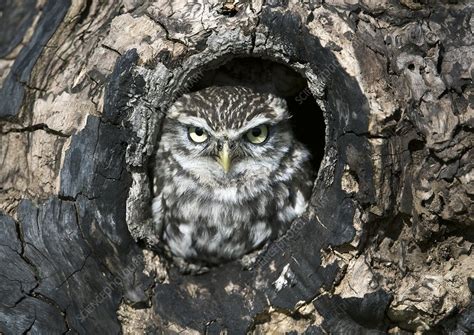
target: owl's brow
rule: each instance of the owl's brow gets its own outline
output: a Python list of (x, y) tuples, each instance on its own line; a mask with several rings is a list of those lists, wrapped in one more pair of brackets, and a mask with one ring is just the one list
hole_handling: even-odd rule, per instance
[(259, 116), (254, 117), (245, 123), (242, 127), (235, 129), (229, 129), (218, 131), (213, 130), (206, 121), (205, 119), (193, 116), (181, 116), (177, 119), (180, 123), (186, 126), (191, 126), (203, 128), (207, 132), (214, 137), (218, 137), (225, 136), (231, 139), (235, 139), (241, 136), (249, 130), (260, 125), (265, 124), (273, 124), (277, 123), (281, 121), (281, 119), (270, 118), (262, 115), (257, 115)]
[(243, 127), (236, 129), (230, 129), (226, 131), (226, 134), (231, 138), (237, 138), (241, 136), (242, 134), (255, 127), (259, 126), (263, 124), (274, 124), (281, 120), (279, 120), (271, 119), (267, 117), (263, 116), (259, 116), (255, 117), (250, 120), (246, 123), (245, 123)]
[(212, 129), (204, 119), (192, 116), (180, 116), (178, 119), (179, 122), (187, 126), (192, 126), (202, 128), (207, 132), (210, 134), (214, 135), (215, 133)]

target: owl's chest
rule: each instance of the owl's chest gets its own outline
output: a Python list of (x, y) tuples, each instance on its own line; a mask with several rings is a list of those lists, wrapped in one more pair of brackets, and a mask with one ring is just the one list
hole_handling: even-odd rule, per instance
[(255, 220), (268, 217), (270, 213), (274, 212), (273, 206), (276, 199), (272, 192), (272, 186), (267, 183), (261, 183), (238, 185), (228, 185), (224, 187), (204, 188), (190, 178), (175, 176), (169, 179), (162, 192), (165, 214), (170, 220), (178, 222), (199, 222), (203, 226), (225, 226), (229, 227), (235, 225), (239, 227), (245, 226), (250, 224)]
[(260, 195), (244, 201), (235, 201), (235, 197), (231, 194), (220, 194), (219, 198), (212, 194), (204, 194), (198, 191), (188, 190), (185, 196), (177, 197), (170, 194), (164, 196), (164, 238), (174, 253), (183, 257), (203, 257), (208, 258), (213, 255), (225, 258), (235, 258), (258, 246), (272, 235), (277, 227), (275, 222), (269, 213), (273, 213), (274, 202), (271, 197)]
[(271, 199), (265, 199), (259, 198), (246, 200), (240, 203), (231, 201), (224, 201), (221, 199), (213, 197), (207, 197), (194, 193), (189, 193), (185, 197), (165, 199), (164, 203), (165, 207), (165, 222), (171, 225), (190, 224), (195, 226), (196, 230), (200, 230), (223, 232), (228, 235), (239, 235), (245, 233), (256, 221), (269, 220), (268, 213), (271, 212), (272, 203)]

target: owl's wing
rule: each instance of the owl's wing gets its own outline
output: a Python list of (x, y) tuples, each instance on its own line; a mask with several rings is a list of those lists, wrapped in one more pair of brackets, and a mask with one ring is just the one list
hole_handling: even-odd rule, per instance
[(164, 208), (164, 201), (162, 192), (164, 183), (164, 177), (162, 173), (160, 164), (157, 163), (154, 176), (153, 183), (153, 199), (152, 204), (153, 226), (153, 231), (156, 238), (161, 239), (162, 234), (163, 230)]
[(163, 229), (163, 202), (162, 195), (160, 194), (153, 198), (152, 206), (153, 222), (153, 231), (156, 237), (161, 238), (162, 233)]

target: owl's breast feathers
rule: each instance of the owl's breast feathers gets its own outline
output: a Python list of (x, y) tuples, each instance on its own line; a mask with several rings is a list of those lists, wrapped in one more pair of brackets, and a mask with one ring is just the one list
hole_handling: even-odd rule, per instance
[(153, 212), (155, 225), (163, 228), (161, 237), (173, 255), (186, 259), (214, 263), (237, 258), (257, 248), (270, 239), (274, 239), (282, 235), (289, 227), (294, 219), (303, 213), (306, 208), (312, 185), (312, 172), (309, 153), (302, 144), (295, 142), (293, 147), (281, 161), (277, 169), (270, 175), (263, 175), (255, 179), (240, 183), (234, 183), (229, 187), (213, 187), (203, 183), (189, 172), (183, 169), (173, 161), (172, 155), (165, 155), (155, 172), (159, 177), (160, 190), (155, 190), (156, 196), (153, 203)]

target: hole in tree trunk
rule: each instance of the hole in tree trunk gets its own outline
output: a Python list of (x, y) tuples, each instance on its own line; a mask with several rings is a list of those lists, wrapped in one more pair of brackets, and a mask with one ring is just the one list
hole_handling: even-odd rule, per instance
[[(290, 123), (293, 129), (293, 136), (307, 148), (311, 155), (310, 167), (304, 165), (304, 160), (299, 160), (304, 151), (299, 149), (288, 155), (287, 167), (279, 167), (281, 173), (289, 173), (288, 180), (271, 184), (272, 189), (277, 193), (267, 199), (269, 203), (265, 206), (272, 209), (265, 214), (266, 229), (270, 229), (271, 235), (265, 235), (264, 241), (252, 246), (253, 240), (259, 241), (259, 236), (264, 232), (253, 232), (253, 227), (262, 220), (251, 216), (249, 223), (234, 227), (236, 236), (242, 235), (238, 243), (250, 243), (245, 252), (239, 257), (216, 254), (222, 260), (217, 263), (226, 263), (231, 260), (238, 259), (252, 251), (261, 249), (265, 241), (271, 242), (282, 236), (290, 227), (293, 221), (302, 214), (311, 196), (311, 188), (320, 166), (325, 151), (325, 122), (322, 110), (315, 100), (309, 87), (307, 79), (300, 73), (298, 67), (290, 67), (275, 61), (258, 57), (237, 57), (223, 62), (213, 61), (194, 69), (190, 80), (183, 80), (189, 84), (180, 86), (186, 88), (177, 91), (172, 100), (177, 99), (184, 94), (199, 91), (209, 87), (236, 86), (248, 87), (255, 91), (263, 93), (271, 93), (286, 100), (288, 109), (291, 116)], [(202, 243), (202, 239), (192, 243), (194, 252), (201, 256), (194, 261), (194, 256), (189, 257), (192, 263), (200, 264), (195, 269), (186, 265), (186, 271), (201, 271), (201, 264), (211, 265), (216, 265), (215, 260), (208, 264), (202, 261), (209, 251), (204, 247), (198, 246)], [(168, 228), (163, 233), (163, 242), (172, 248), (166, 241), (176, 239), (173, 228)], [(194, 236), (221, 236), (222, 232), (218, 231), (214, 233), (205, 231), (201, 233), (198, 226), (196, 231), (189, 232)], [(245, 205), (240, 204), (232, 210), (252, 213), (252, 203)], [(160, 183), (154, 182), (155, 191), (153, 197), (160, 197)], [(160, 149), (156, 154), (156, 162), (160, 161)], [(225, 248), (232, 250), (234, 244), (230, 244)], [(180, 249), (174, 253), (174, 255), (184, 252)], [(191, 190), (187, 197), (194, 198)], [(253, 203), (260, 203), (258, 199), (252, 199)], [(159, 174), (157, 169), (154, 173), (155, 177)], [(232, 182), (229, 186), (230, 190), (234, 187)], [(283, 186), (288, 195), (280, 189)], [(285, 215), (289, 217), (285, 219), (279, 219)], [(236, 204), (230, 203), (231, 209)], [(247, 187), (241, 190), (248, 192)], [(197, 216), (206, 214), (199, 212)]]

